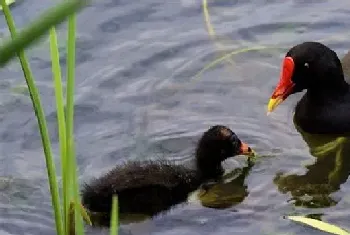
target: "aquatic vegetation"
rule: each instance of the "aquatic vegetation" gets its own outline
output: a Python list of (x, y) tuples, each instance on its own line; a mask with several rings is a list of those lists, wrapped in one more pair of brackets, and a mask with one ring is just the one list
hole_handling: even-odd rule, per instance
[(346, 235), (350, 234), (349, 232), (335, 225), (318, 220), (301, 216), (288, 216), (287, 218), (293, 221), (301, 223), (306, 224), (322, 231), (324, 231), (333, 234), (342, 235)]
[[(15, 3), (15, 0), (5, 0), (5, 4), (9, 6), (14, 3)], [(1, 11), (3, 8), (1, 4), (0, 9)]]
[[(17, 55), (19, 57), (21, 65), (37, 119), (45, 157), (55, 221), (56, 229), (57, 234), (84, 234), (82, 216), (89, 223), (89, 219), (84, 209), (80, 206), (79, 187), (77, 179), (77, 173), (74, 144), (73, 122), (74, 112), (74, 88), (75, 66), (75, 35), (76, 31), (75, 24), (75, 13), (89, 2), (82, 0), (74, 0), (66, 1), (46, 11), (27, 27), (17, 34), (15, 25), (8, 5), (10, 1), (0, 0), (1, 4), (12, 39), (5, 42), (0, 48), (0, 66), (5, 66), (11, 59)], [(62, 192), (63, 196), (63, 205), (61, 205), (58, 182), (56, 176), (56, 171), (53, 159), (50, 140), (44, 113), (38, 91), (24, 49), (40, 39), (48, 30), (50, 33), (50, 47), (53, 77), (55, 88), (56, 104), (58, 121), (62, 178), (63, 182)], [(67, 82), (66, 103), (63, 102), (63, 94), (57, 37), (54, 26), (64, 21), (68, 16), (67, 65)], [(112, 219), (117, 219), (117, 203), (116, 196), (113, 200), (113, 214)], [(112, 221), (112, 227), (111, 234), (117, 234), (117, 221)], [(66, 114), (64, 111), (64, 106), (66, 106)]]

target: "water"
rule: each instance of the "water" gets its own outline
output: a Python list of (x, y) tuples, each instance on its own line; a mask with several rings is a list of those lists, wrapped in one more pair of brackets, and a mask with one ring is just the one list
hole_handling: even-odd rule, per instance
[[(207, 33), (200, 0), (167, 1), (153, 0), (144, 1), (114, 0), (96, 1), (79, 14), (77, 40), (76, 116), (75, 130), (77, 154), (81, 180), (87, 180), (104, 172), (114, 165), (126, 160), (158, 158), (168, 158), (182, 165), (190, 160), (196, 141), (204, 130), (214, 124), (224, 124), (230, 127), (260, 154), (267, 156), (259, 159), (246, 175), (239, 180), (219, 186), (212, 194), (217, 198), (212, 202), (202, 202), (219, 204), (224, 208), (218, 209), (203, 206), (198, 200), (177, 206), (166, 214), (142, 223), (122, 225), (121, 234), (320, 234), (320, 232), (284, 219), (284, 215), (294, 214), (313, 215), (346, 228), (349, 216), (350, 190), (344, 152), (338, 154), (344, 163), (341, 169), (329, 179), (325, 177), (334, 169), (333, 163), (335, 152), (325, 153), (326, 159), (315, 164), (315, 158), (311, 155), (307, 144), (295, 128), (292, 121), (293, 108), (300, 95), (292, 96), (270, 116), (266, 117), (266, 104), (278, 78), (281, 58), (289, 47), (305, 40), (323, 40), (341, 56), (349, 50), (350, 18), (348, 1), (243, 1), (223, 0), (209, 1), (210, 20), (219, 39), (212, 41)], [(47, 183), (45, 164), (38, 131), (30, 100), (20, 87), (24, 81), (18, 62), (14, 61), (1, 71), (0, 91), (0, 176), (0, 234), (55, 234)], [(58, 155), (56, 116), (47, 38), (27, 52), (40, 90), (52, 137), (54, 153)], [(17, 24), (20, 28), (53, 4), (48, 1), (18, 1), (12, 9)], [(233, 57), (234, 64), (225, 61), (203, 72), (198, 79), (193, 76), (223, 53), (252, 46), (274, 46), (278, 49), (244, 52)], [(244, 158), (238, 157), (230, 162), (230, 166), (241, 167), (246, 165)], [(108, 234), (108, 230), (103, 229), (87, 228), (88, 234)], [(1, 16), (0, 25), (1, 35), (8, 36), (5, 21)], [(60, 41), (65, 38), (64, 24), (58, 32)], [(65, 49), (62, 43), (61, 52), (63, 66)], [(312, 165), (307, 175), (302, 177), (308, 170), (307, 165)], [(335, 151), (347, 151), (337, 146)], [(332, 188), (324, 182), (331, 182)], [(287, 178), (280, 173), (291, 175)]]

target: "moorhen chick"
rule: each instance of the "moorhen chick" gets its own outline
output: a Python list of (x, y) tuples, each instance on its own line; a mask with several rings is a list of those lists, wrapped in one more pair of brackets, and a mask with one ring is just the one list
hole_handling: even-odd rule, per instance
[(253, 156), (254, 154), (250, 147), (241, 141), (235, 133), (226, 126), (216, 125), (208, 129), (202, 136), (199, 141), (196, 149), (195, 158), (196, 166), (194, 170), (181, 165), (177, 165), (164, 161), (137, 161), (129, 162), (121, 166), (117, 166), (104, 175), (85, 184), (82, 190), (82, 204), (91, 213), (100, 214), (98, 225), (109, 225), (112, 202), (112, 196), (117, 193), (119, 204), (119, 214), (129, 214), (152, 216), (169, 209), (173, 206), (186, 200), (189, 194), (199, 188), (202, 183), (216, 181), (225, 173), (220, 163), (230, 157), (238, 155), (247, 155)]

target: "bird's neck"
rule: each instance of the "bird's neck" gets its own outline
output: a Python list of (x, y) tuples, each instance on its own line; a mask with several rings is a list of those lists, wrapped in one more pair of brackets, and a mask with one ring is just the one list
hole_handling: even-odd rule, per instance
[(204, 181), (212, 179), (217, 179), (221, 177), (223, 175), (224, 171), (222, 167), (221, 162), (217, 161), (213, 161), (213, 156), (200, 155), (196, 155), (196, 164), (197, 174), (201, 181)]
[(307, 90), (307, 95), (308, 99), (315, 100), (315, 99), (320, 100), (326, 99), (329, 97), (335, 98), (337, 97), (341, 97), (349, 92), (349, 85), (344, 79), (344, 77), (339, 75), (339, 76), (333, 78), (333, 80), (329, 82), (325, 83), (319, 82), (318, 84), (314, 84), (310, 86)]

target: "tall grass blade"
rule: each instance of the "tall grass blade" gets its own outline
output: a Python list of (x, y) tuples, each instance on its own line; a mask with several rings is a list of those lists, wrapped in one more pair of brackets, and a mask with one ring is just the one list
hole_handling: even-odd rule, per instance
[[(15, 3), (15, 0), (5, 0), (6, 5), (10, 6), (11, 4)], [(1, 11), (3, 9), (1, 4), (0, 9)]]
[[(22, 68), (24, 75), (29, 91), (35, 113), (37, 117), (38, 124), (43, 146), (44, 153), (46, 161), (46, 166), (49, 180), (50, 190), (54, 211), (56, 230), (58, 234), (63, 234), (62, 216), (60, 209), (60, 203), (58, 190), (58, 186), (56, 178), (56, 173), (55, 166), (53, 160), (50, 140), (45, 118), (44, 112), (42, 107), (38, 91), (35, 85), (32, 73), (27, 59), (25, 54), (23, 50), (25, 44), (10, 44), (0, 49), (0, 58), (9, 58), (10, 52), (17, 52), (19, 57)], [(5, 0), (0, 0), (1, 5), (3, 8), (4, 13), (12, 38), (22, 38), (17, 36), (15, 25), (9, 8), (6, 4)], [(19, 48), (11, 48), (11, 45), (17, 45)], [(7, 56), (2, 54), (3, 52), (7, 52)], [(7, 59), (2, 61), (8, 61)]]
[(112, 197), (112, 208), (111, 213), (110, 230), (110, 235), (118, 235), (118, 198), (116, 195)]
[[(76, 26), (76, 18), (75, 14), (68, 17), (68, 26), (67, 49), (67, 86), (66, 109), (66, 117), (67, 139), (66, 137), (67, 155), (66, 167), (68, 175), (67, 177), (71, 180), (73, 192), (73, 199), (76, 205), (75, 210), (81, 212), (80, 203), (79, 185), (77, 178), (77, 166), (75, 153), (74, 134), (74, 99), (75, 77), (75, 60)], [(82, 219), (82, 213), (75, 213), (76, 234), (84, 234)]]
[(81, 215), (83, 220), (85, 220), (85, 221), (88, 225), (92, 226), (92, 222), (89, 215), (86, 210), (83, 206), (84, 205), (80, 204), (79, 205), (77, 209), (77, 211), (78, 209)]
[(63, 215), (65, 231), (67, 234), (68, 230), (68, 222), (67, 224), (68, 218), (67, 218), (69, 203), (69, 192), (67, 192), (67, 184), (68, 180), (65, 173), (66, 172), (65, 168), (66, 164), (66, 124), (64, 110), (64, 103), (62, 83), (61, 74), (61, 70), (59, 58), (59, 52), (58, 48), (57, 35), (54, 27), (50, 29), (50, 46), (52, 69), (55, 92), (56, 104), (58, 127), (59, 140), (61, 161), (61, 171), (63, 188), (62, 192), (63, 196)]
[[(66, 99), (67, 111), (67, 134), (68, 132), (66, 143), (68, 147), (68, 151), (73, 149), (69, 147), (73, 141), (74, 117), (74, 100), (75, 78), (75, 36), (76, 38), (75, 30), (76, 32), (75, 25), (75, 15), (71, 15), (68, 19), (68, 30), (67, 53), (67, 95)], [(68, 156), (72, 153), (68, 152)]]
[(337, 226), (321, 221), (314, 219), (308, 218), (301, 216), (288, 216), (288, 218), (296, 222), (298, 222), (309, 225), (310, 226), (320, 230), (323, 231), (333, 234), (340, 235), (349, 235), (350, 233), (347, 231)]
[(76, 234), (75, 231), (75, 218), (76, 210), (80, 212), (83, 219), (84, 219), (91, 227), (92, 223), (88, 214), (82, 204), (79, 204), (79, 205), (71, 201), (69, 204), (68, 214), (67, 216), (68, 220), (67, 227), (68, 225), (68, 230), (67, 234), (72, 235), (70, 234), (74, 235)]
[[(71, 0), (60, 4), (50, 9), (45, 12), (40, 16), (32, 23), (24, 29), (16, 36), (12, 35), (12, 40), (5, 42), (0, 48), (0, 66), (3, 66), (20, 51), (33, 43), (46, 33), (51, 27), (60, 23), (64, 21), (66, 17), (77, 11), (87, 4), (89, 0)], [(6, 19), (8, 18), (9, 8), (6, 4), (6, 0), (1, 0), (1, 2)], [(14, 29), (13, 24), (12, 27)]]
[(84, 234), (84, 233), (81, 209), (80, 205), (80, 197), (78, 189), (79, 189), (77, 178), (77, 165), (75, 159), (75, 144), (73, 141), (71, 144), (71, 151), (72, 155), (68, 156), (71, 158), (71, 162), (72, 166), (71, 165), (72, 172), (71, 170), (72, 178), (71, 176), (72, 181), (73, 191), (73, 199), (75, 203), (75, 212), (81, 212), (79, 213), (75, 213), (75, 220), (72, 220), (75, 222), (76, 228), (76, 234), (80, 235)]
[(77, 168), (73, 168), (72, 163), (74, 162), (73, 158), (75, 158), (75, 154), (73, 153), (74, 131), (74, 95), (75, 73), (75, 16), (70, 16), (68, 20), (68, 26), (67, 49), (67, 68), (66, 75), (67, 79), (66, 94), (66, 121), (67, 135), (65, 140), (67, 148), (67, 156), (66, 169), (69, 175), (67, 176), (70, 180), (73, 176), (72, 171)]
[(67, 235), (75, 235), (75, 224), (74, 220), (75, 216), (75, 204), (74, 202), (70, 202), (69, 207), (68, 213), (67, 216), (67, 224), (68, 230), (66, 232)]

